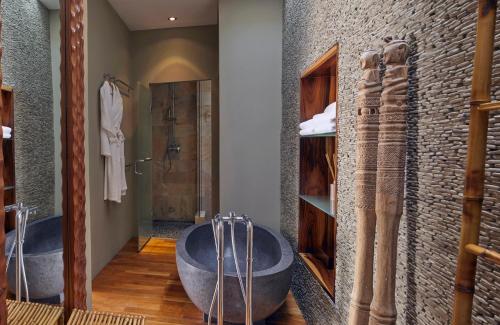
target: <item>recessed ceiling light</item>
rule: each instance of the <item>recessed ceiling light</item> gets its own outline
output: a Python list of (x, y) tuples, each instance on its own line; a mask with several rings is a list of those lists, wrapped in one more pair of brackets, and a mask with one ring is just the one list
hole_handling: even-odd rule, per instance
[(171, 21), (176, 21), (177, 19), (178, 18), (173, 16), (168, 18), (170, 22)]

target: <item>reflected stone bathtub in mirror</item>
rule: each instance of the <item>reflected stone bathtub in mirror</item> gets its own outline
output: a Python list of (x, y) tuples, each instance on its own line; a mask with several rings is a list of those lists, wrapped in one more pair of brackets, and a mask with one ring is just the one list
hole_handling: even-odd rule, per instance
[[(33, 221), (27, 225), (23, 253), (30, 300), (41, 301), (48, 299), (52, 302), (59, 303), (64, 289), (62, 233), (62, 216), (53, 216)], [(15, 293), (15, 274), (16, 256), (14, 250), (7, 273), (8, 286), (9, 292)], [(6, 234), (6, 241), (5, 254), (8, 255), (13, 244), (15, 244), (15, 229)], [(23, 283), (22, 288), (22, 296), (26, 297)]]

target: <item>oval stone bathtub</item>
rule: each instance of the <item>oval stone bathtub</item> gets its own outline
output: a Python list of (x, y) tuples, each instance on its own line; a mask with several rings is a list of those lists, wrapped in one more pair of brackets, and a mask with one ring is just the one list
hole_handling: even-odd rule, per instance
[[(23, 251), (24, 253), (24, 261), (30, 299), (44, 299), (56, 297), (63, 293), (64, 287), (63, 262), (62, 229), (62, 216), (54, 216), (36, 220), (27, 225)], [(8, 288), (10, 292), (15, 293), (15, 272), (16, 256), (15, 249), (7, 272)], [(15, 242), (15, 229), (6, 234), (6, 256)], [(25, 296), (23, 281), (22, 290), (22, 295)]]
[[(293, 260), (293, 253), (289, 244), (283, 236), (264, 226), (254, 225), (254, 241), (253, 252), (254, 256), (253, 271), (253, 318), (254, 322), (268, 318), (283, 304), (287, 296), (291, 282), (291, 267)], [(190, 299), (203, 312), (208, 315), (210, 306), (217, 280), (217, 266), (215, 246), (211, 222), (198, 225), (194, 225), (186, 229), (177, 242), (176, 255), (177, 266), (181, 281)], [(245, 323), (245, 307), (236, 272), (232, 250), (230, 232), (230, 226), (225, 224), (224, 272), (225, 276), (224, 287), (224, 320), (233, 323)], [(246, 228), (245, 224), (237, 223), (235, 229), (236, 247), (239, 265), (245, 284), (246, 268)], [(213, 313), (215, 318), (217, 308), (215, 303)]]

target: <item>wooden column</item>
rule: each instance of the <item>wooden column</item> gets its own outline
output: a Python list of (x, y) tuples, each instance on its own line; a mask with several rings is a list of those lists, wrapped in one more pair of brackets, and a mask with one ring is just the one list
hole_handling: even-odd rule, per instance
[(380, 56), (377, 51), (369, 50), (361, 54), (361, 66), (363, 74), (358, 86), (359, 93), (357, 98), (356, 163), (355, 184), (356, 188), (355, 207), (357, 222), (357, 233), (354, 284), (350, 308), (349, 325), (364, 325), (368, 323), (373, 292), (373, 265), (375, 230), (376, 224), (375, 201), (377, 162), (378, 133), (380, 98), (382, 89), (379, 70)]
[(386, 70), (383, 82), (379, 120), (379, 141), (377, 159), (376, 212), (377, 218), (376, 234), (377, 238), (377, 252), (374, 294), (370, 314), (369, 325), (388, 324), (396, 324), (397, 313), (395, 303), (395, 284), (398, 234), (400, 219), (403, 211), (405, 166), (406, 154), (406, 120), (408, 81), (408, 68), (406, 64), (408, 53), (408, 46), (404, 40), (393, 40), (386, 45), (384, 52), (384, 62), (386, 66)]
[(65, 287), (64, 305), (67, 319), (74, 308), (86, 309), (86, 265), (85, 220), (86, 216), (85, 205), (85, 161), (84, 96), (84, 28), (83, 24), (84, 0), (60, 0), (61, 6), (61, 83), (62, 128), (61, 137), (63, 145), (62, 155), (63, 165), (63, 250)]

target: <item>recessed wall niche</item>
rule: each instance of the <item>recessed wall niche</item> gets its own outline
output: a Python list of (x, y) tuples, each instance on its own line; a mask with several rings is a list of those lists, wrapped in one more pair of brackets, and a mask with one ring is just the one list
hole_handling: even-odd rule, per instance
[[(331, 189), (331, 184), (336, 184), (336, 177), (330, 173), (326, 156), (335, 157), (337, 150), (337, 131), (312, 135), (305, 135), (300, 137), (299, 233), (298, 238), (298, 251), (305, 264), (333, 300), (335, 289), (335, 270), (336, 226), (337, 189), (335, 185)], [(300, 84), (300, 121), (304, 122), (323, 112), (328, 105), (337, 101), (338, 64), (338, 54), (339, 46), (335, 45), (302, 73)], [(332, 163), (337, 171), (337, 160), (333, 159)], [(338, 130), (338, 118), (336, 118), (336, 129)], [(333, 194), (333, 200), (329, 197)]]

